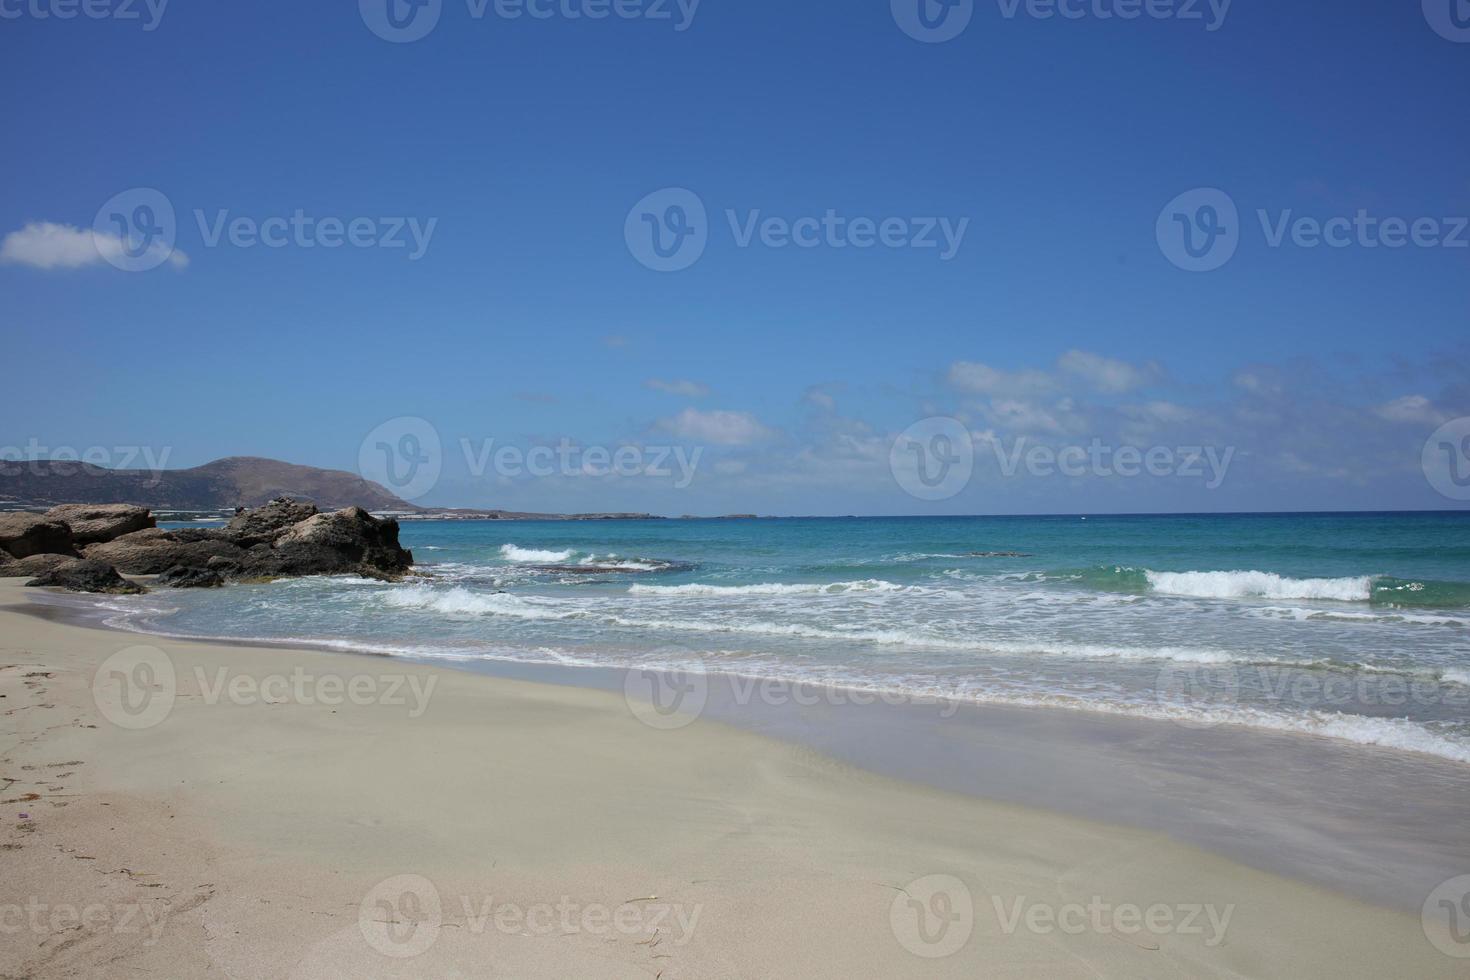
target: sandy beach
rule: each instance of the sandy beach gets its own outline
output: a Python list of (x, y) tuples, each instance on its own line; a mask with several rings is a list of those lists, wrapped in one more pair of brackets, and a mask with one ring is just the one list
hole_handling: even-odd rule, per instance
[(29, 596), (11, 579), (0, 585), (0, 678), (5, 824), (0, 976), (507, 977), (1208, 976), (1212, 977), (1463, 976), (1464, 962), (1440, 953), (1417, 917), (1243, 866), (1153, 834), (927, 789), (871, 774), (809, 750), (705, 720), (669, 731), (643, 724), (618, 694), (501, 679), (354, 655), (173, 641), (70, 625), (23, 612)]

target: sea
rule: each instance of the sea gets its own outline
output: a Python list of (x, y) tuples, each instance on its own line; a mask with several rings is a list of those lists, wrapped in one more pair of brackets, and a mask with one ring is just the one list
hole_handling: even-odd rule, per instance
[(111, 625), (158, 634), (306, 644), (469, 667), (514, 663), (704, 673), (887, 699), (1023, 706), (1161, 719), (1200, 726), (1232, 725), (1409, 751), (1470, 764), (1470, 512), (1228, 515), (826, 518), (612, 521), (404, 521), (401, 536), (424, 575), (393, 584), (355, 577), (314, 578), (204, 590), (167, 590), (102, 600)]

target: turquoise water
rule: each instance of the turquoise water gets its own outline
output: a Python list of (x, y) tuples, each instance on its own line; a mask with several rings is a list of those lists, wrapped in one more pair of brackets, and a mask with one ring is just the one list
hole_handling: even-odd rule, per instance
[(911, 697), (1047, 706), (1169, 719), (1191, 725), (1236, 724), (1415, 750), (1470, 763), (1470, 514), (826, 519), (612, 522), (405, 522), (402, 537), (430, 578), (396, 584), (332, 578), (108, 600), (121, 624), (171, 634), (308, 641), (426, 659), (699, 669)]

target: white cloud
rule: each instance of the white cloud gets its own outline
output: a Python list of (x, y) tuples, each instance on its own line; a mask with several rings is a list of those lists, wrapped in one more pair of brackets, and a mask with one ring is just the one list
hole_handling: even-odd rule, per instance
[(1446, 420), (1447, 416), (1433, 407), (1429, 399), (1421, 395), (1407, 395), (1373, 408), (1374, 415), (1391, 422), (1439, 425)]
[(776, 433), (760, 423), (751, 413), (720, 410), (704, 412), (689, 408), (673, 418), (662, 420), (658, 423), (660, 427), (682, 437), (702, 442), (723, 445), (746, 445), (771, 438)]
[(1052, 371), (1029, 369), (1005, 371), (980, 362), (959, 361), (950, 366), (947, 377), (951, 386), (963, 392), (999, 398), (1026, 399), (1075, 388), (1077, 383), (1103, 394), (1122, 394), (1145, 386), (1157, 380), (1162, 373), (1155, 363), (1137, 365), (1091, 352), (1073, 349), (1062, 354)]
[(982, 363), (961, 361), (950, 366), (948, 377), (950, 384), (959, 390), (971, 393), (1000, 397), (1025, 397), (1052, 390), (1055, 386), (1054, 379), (1045, 372), (1032, 370), (1012, 372), (1003, 371)]
[(678, 380), (668, 381), (657, 379), (649, 379), (643, 384), (646, 388), (688, 398), (701, 398), (706, 396), (711, 392), (708, 387), (699, 383), (687, 380)]
[(1139, 366), (1090, 352), (1074, 349), (1066, 352), (1058, 359), (1057, 366), (1062, 372), (1081, 379), (1098, 391), (1107, 394), (1121, 394), (1144, 386), (1155, 380), (1160, 373), (1157, 365), (1151, 363)]
[[(35, 222), (8, 234), (0, 243), (0, 263), (28, 265), (39, 269), (74, 268), (123, 260), (125, 244), (120, 236), (49, 222)], [(175, 248), (166, 258), (176, 269), (188, 266), (188, 256)], [(149, 248), (162, 252), (166, 246), (156, 243)]]

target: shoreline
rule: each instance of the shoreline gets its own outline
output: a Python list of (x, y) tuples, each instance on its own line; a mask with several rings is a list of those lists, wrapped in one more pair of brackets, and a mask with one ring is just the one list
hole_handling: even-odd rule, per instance
[[(621, 697), (585, 687), (531, 682), (385, 658), (154, 638), (149, 644), (177, 668), (177, 694), (165, 719), (141, 729), (116, 728), (92, 693), (99, 664), (142, 635), (94, 629), (18, 612), (32, 599), (11, 582), (0, 583), (0, 706), (12, 723), (2, 757), (7, 815), (7, 877), (0, 905), (139, 907), (158, 933), (62, 924), (6, 944), (0, 973), (85, 976), (102, 965), (170, 977), (216, 969), (232, 976), (412, 976), (483, 973), (488, 962), (515, 976), (974, 976), (979, 969), (1023, 976), (1458, 976), (1463, 965), (1431, 945), (1417, 914), (1372, 906), (1329, 890), (1234, 863), (1160, 834), (899, 781), (799, 743), (740, 730), (709, 714), (673, 731), (640, 724)], [(387, 700), (329, 704), (274, 694), (269, 679), (295, 673), (350, 682), (390, 675), (430, 696), (418, 716)], [(919, 930), (923, 910), (951, 911), (965, 938), (945, 927)], [(528, 912), (563, 907), (549, 930)], [(1132, 914), (1151, 910), (1153, 926), (1140, 927)], [(401, 955), (433, 935), (417, 956)]]
[[(1208, 725), (1053, 706), (859, 698), (853, 689), (798, 685), (712, 671), (704, 676), (700, 716), (812, 751), (862, 770), (935, 790), (1155, 832), (1226, 858), (1388, 908), (1415, 913), (1449, 867), (1470, 870), (1470, 827), (1459, 816), (1470, 809), (1470, 765), (1411, 749), (1230, 724)], [(454, 672), (623, 695), (629, 672), (620, 668), (493, 659), (463, 661), (374, 651), (348, 641), (244, 639), (171, 635), (114, 625), (111, 613), (83, 597), (47, 590), (27, 590), (21, 612), (111, 634), (268, 650), (302, 651), (414, 664)], [(1386, 868), (1379, 859), (1385, 850), (1395, 857)]]

